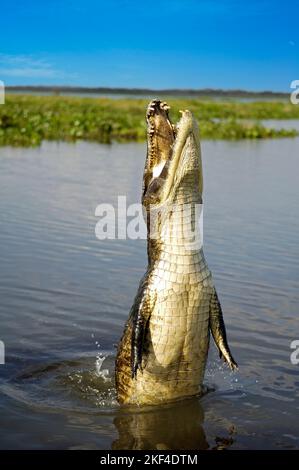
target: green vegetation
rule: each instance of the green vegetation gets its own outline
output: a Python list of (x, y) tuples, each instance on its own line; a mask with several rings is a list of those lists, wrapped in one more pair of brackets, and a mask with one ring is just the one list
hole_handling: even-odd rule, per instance
[[(44, 140), (53, 140), (74, 141), (79, 139), (107, 143), (115, 140), (120, 142), (137, 141), (143, 141), (146, 135), (145, 112), (148, 101), (143, 99), (126, 99), (84, 98), (52, 96), (14, 95), (7, 95), (5, 105), (0, 105), (0, 145), (29, 146), (39, 145)], [(232, 102), (191, 99), (168, 99), (171, 106), (171, 116), (174, 121), (179, 119), (179, 110), (189, 108), (199, 121), (202, 138), (211, 139), (231, 139), (285, 137), (298, 135), (296, 131), (290, 130), (276, 130), (263, 127), (258, 121), (262, 119), (299, 119), (299, 106), (295, 106), (287, 102), (270, 101), (256, 102)]]

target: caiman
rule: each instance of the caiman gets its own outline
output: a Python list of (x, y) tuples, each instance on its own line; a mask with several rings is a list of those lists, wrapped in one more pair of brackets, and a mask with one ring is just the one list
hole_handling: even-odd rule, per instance
[(118, 346), (116, 361), (116, 385), (118, 400), (120, 404), (156, 404), (202, 394), (204, 390), (203, 381), (209, 346), (210, 330), (221, 355), (233, 371), (237, 367), (228, 345), (221, 306), (214, 285), (212, 277), (203, 253), (200, 223), (203, 186), (202, 164), (198, 125), (190, 111), (184, 110), (177, 126), (172, 125), (169, 116), (169, 105), (159, 100), (152, 100), (146, 112), (147, 126), (147, 152), (143, 180), (142, 203), (145, 209), (147, 225), (148, 268), (140, 283), (123, 335)]

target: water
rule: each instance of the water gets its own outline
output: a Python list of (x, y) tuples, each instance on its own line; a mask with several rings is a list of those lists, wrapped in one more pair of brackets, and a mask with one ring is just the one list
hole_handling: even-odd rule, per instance
[(144, 240), (119, 240), (99, 241), (95, 236), (95, 208), (100, 202), (116, 203), (118, 194), (127, 195), (128, 203), (139, 201), (145, 150), (144, 144), (115, 144), (108, 146), (88, 143), (68, 144), (44, 143), (40, 149), (0, 148), (0, 319), (0, 338), (6, 345), (6, 365), (0, 365), (0, 392), (1, 448), (62, 449), (133, 449), (280, 448), (299, 448), (299, 365), (291, 365), (290, 342), (299, 338), (298, 319), (299, 293), (298, 247), (299, 219), (298, 198), (299, 142), (299, 138), (251, 142), (203, 142), (205, 188), (204, 225), (205, 254), (213, 274), (224, 311), (231, 348), (240, 368), (238, 373), (231, 373), (220, 361), (213, 344), (210, 351), (205, 381), (213, 390), (200, 400), (196, 398), (170, 405), (141, 409), (119, 407), (115, 399), (113, 372), (115, 349), (140, 279), (146, 266), (146, 250)]
[(268, 119), (266, 120), (262, 120), (261, 122), (265, 127), (277, 129), (277, 130), (282, 129), (291, 130), (295, 129), (295, 130), (299, 131), (299, 120), (293, 119), (284, 119), (280, 120)]

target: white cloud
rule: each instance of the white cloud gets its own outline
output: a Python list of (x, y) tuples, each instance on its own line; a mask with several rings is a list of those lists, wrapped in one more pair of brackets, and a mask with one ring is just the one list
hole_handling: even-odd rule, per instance
[(36, 58), (30, 55), (12, 55), (4, 54), (0, 53), (0, 76), (32, 78), (75, 78), (77, 74), (70, 74), (56, 68), (49, 62), (43, 58)]
[(0, 75), (5, 76), (17, 77), (34, 78), (61, 78), (65, 75), (60, 72), (55, 70), (39, 68), (27, 68), (29, 67), (21, 68), (1, 68), (0, 66)]
[(46, 68), (50, 66), (49, 62), (44, 59), (37, 59), (30, 55), (11, 55), (0, 53), (0, 63), (3, 63), (7, 65), (17, 65), (15, 64), (31, 66), (32, 67), (41, 66)]

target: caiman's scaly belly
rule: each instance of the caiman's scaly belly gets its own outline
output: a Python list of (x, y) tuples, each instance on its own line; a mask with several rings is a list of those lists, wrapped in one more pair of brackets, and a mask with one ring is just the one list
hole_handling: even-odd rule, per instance
[[(209, 306), (213, 287), (211, 275), (200, 253), (179, 257), (175, 254), (161, 253), (161, 259), (157, 262), (153, 271), (148, 274), (148, 296), (156, 301), (150, 315), (146, 341), (146, 346), (141, 369), (138, 373), (138, 380), (132, 378), (130, 365), (131, 349), (130, 341), (132, 329), (130, 318), (121, 343), (122, 359), (122, 373), (121, 382), (118, 386), (118, 398), (121, 403), (152, 404), (198, 394), (202, 392), (202, 383), (206, 362), (209, 344)], [(126, 351), (126, 359), (124, 364), (124, 347)]]

